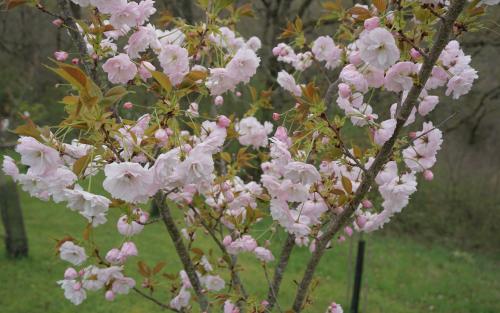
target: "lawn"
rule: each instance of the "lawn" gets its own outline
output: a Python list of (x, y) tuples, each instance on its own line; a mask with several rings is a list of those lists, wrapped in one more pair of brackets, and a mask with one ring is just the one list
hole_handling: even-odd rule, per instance
[[(417, 243), (409, 238), (378, 234), (365, 237), (367, 244), (363, 296), (361, 307), (363, 313), (413, 313), (428, 312), (451, 313), (500, 313), (500, 278), (499, 263), (492, 258), (449, 250), (439, 246)], [(83, 229), (83, 218), (61, 206), (37, 201), (22, 193), (22, 201), (30, 245), (30, 258), (20, 261), (9, 260), (0, 252), (0, 313), (33, 313), (46, 312), (55, 313), (84, 312), (94, 313), (113, 312), (133, 313), (146, 312), (160, 312), (160, 309), (134, 293), (127, 296), (118, 296), (114, 302), (108, 304), (100, 293), (90, 293), (87, 300), (77, 308), (64, 299), (62, 290), (56, 285), (56, 281), (62, 278), (66, 264), (57, 258), (54, 248), (55, 239), (74, 233), (74, 229)], [(355, 249), (355, 242), (347, 241), (341, 245), (335, 245), (323, 259), (317, 276), (320, 284), (315, 291), (315, 301), (305, 312), (323, 313), (329, 302), (336, 301), (341, 303), (348, 313), (348, 286), (352, 278), (349, 264), (354, 262), (353, 254), (349, 260), (350, 245)], [(140, 257), (128, 262), (130, 272), (135, 272), (135, 263), (143, 258), (151, 263), (162, 260), (167, 262), (166, 272), (177, 273), (180, 267), (162, 224), (152, 224), (137, 239)], [(306, 249), (296, 249), (283, 285), (280, 303), (284, 309), (289, 308), (295, 290), (293, 281), (298, 279), (309, 254)], [(248, 285), (248, 289), (261, 296), (266, 292), (265, 278), (258, 264), (244, 261), (243, 279)], [(114, 226), (118, 212), (111, 211), (109, 215), (110, 223), (97, 229), (99, 242), (105, 249), (117, 245), (121, 241)], [(165, 287), (163, 293), (155, 294), (157, 298), (167, 301), (169, 296)]]

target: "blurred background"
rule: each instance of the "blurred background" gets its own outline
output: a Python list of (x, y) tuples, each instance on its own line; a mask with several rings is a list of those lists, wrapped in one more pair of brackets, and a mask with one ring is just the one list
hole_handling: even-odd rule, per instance
[[(444, 131), (445, 141), (434, 170), (434, 181), (421, 183), (409, 206), (381, 231), (364, 237), (366, 245), (360, 312), (387, 312), (500, 313), (500, 174), (500, 7), (489, 7), (480, 32), (468, 33), (461, 38), (464, 51), (472, 56), (472, 65), (480, 74), (472, 92), (456, 101), (443, 96), (430, 117), (436, 124), (449, 118), (440, 128)], [(0, 227), (0, 309), (6, 313), (43, 312), (109, 312), (116, 309), (125, 312), (158, 312), (135, 295), (123, 297), (108, 305), (100, 296), (94, 295), (79, 307), (75, 307), (64, 299), (63, 294), (55, 282), (63, 277), (64, 267), (55, 255), (54, 242), (78, 227), (83, 229), (82, 221), (74, 219), (72, 213), (66, 208), (32, 199), (16, 187), (6, 177), (0, 176), (0, 209), (3, 223)], [(57, 102), (63, 93), (57, 86), (57, 78), (43, 66), (56, 50), (77, 52), (64, 30), (56, 29), (51, 23), (53, 18), (32, 8), (20, 7), (14, 10), (0, 12), (0, 153), (11, 155), (16, 139), (9, 131), (22, 122), (21, 115), (29, 115), (38, 125), (56, 125), (63, 115), (63, 106)], [(243, 19), (235, 28), (245, 37), (256, 35), (264, 41), (260, 54), (264, 66), (257, 81), (273, 81), (279, 67), (269, 53), (288, 20), (300, 16), (310, 40), (321, 34), (334, 34), (337, 25), (330, 20), (316, 26), (317, 19), (325, 14), (324, 1), (306, 0), (258, 0), (241, 2), (251, 3), (256, 17)], [(342, 302), (347, 312), (351, 299), (358, 235), (330, 251), (321, 268), (317, 301), (308, 312), (323, 312), (330, 301)], [(145, 258), (156, 260), (166, 259), (173, 273), (179, 269), (175, 256), (168, 252), (168, 242), (162, 229), (153, 228), (146, 230), (140, 251)], [(202, 15), (193, 1), (157, 0), (157, 8), (163, 13), (181, 17), (190, 22), (199, 21)], [(243, 112), (248, 109), (249, 90), (242, 90), (244, 97), (225, 102), (226, 113)], [(308, 255), (308, 251), (296, 251), (289, 280), (292, 285)], [(245, 275), (251, 286), (262, 289), (261, 278), (249, 264)], [(273, 93), (272, 104), (276, 109), (293, 105), (288, 98)], [(104, 243), (111, 246), (116, 233), (111, 222), (103, 229)], [(146, 105), (147, 98), (139, 93), (129, 100)], [(57, 11), (55, 1), (43, 1), (47, 8)], [(287, 303), (293, 292), (284, 290), (282, 302)], [(74, 15), (77, 19), (81, 13), (77, 7), (71, 6)], [(274, 110), (268, 109), (258, 113), (268, 117)], [(389, 105), (379, 98), (381, 105)]]

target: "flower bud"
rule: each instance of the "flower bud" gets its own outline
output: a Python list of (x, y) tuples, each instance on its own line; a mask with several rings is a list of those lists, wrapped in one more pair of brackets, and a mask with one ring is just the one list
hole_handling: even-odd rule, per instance
[(273, 112), (272, 118), (274, 121), (278, 121), (280, 118), (280, 114), (275, 112), (274, 114)]
[(218, 118), (217, 123), (218, 126), (222, 128), (226, 128), (230, 126), (231, 120), (224, 115), (220, 115)]
[(222, 106), (224, 103), (224, 98), (221, 96), (217, 96), (214, 100), (214, 104), (217, 106)]
[(367, 221), (365, 216), (364, 216), (361, 215), (356, 218), (356, 223), (360, 229), (363, 229), (366, 224)]
[(232, 239), (231, 236), (228, 235), (224, 237), (223, 242), (224, 246), (228, 246), (232, 243)]
[(106, 291), (105, 295), (105, 299), (108, 301), (113, 301), (115, 299), (115, 295), (113, 291), (111, 290), (107, 290), (109, 291)]
[(123, 104), (123, 108), (126, 110), (129, 110), (133, 108), (133, 104), (130, 102), (126, 102)]
[(70, 267), (71, 268), (66, 269), (65, 273), (64, 274), (64, 278), (68, 280), (72, 280), (77, 278), (78, 277), (78, 273), (75, 269)]
[(341, 97), (345, 99), (351, 96), (352, 93), (351, 90), (350, 86), (344, 83), (340, 83), (338, 86), (339, 94)]
[(274, 47), (272, 50), (273, 55), (275, 56), (279, 56), (281, 52), (281, 48), (277, 46), (278, 47)]
[(53, 20), (52, 23), (53, 25), (57, 27), (61, 27), (64, 23), (64, 21), (63, 20), (58, 18), (58, 19)]
[(129, 256), (136, 256), (138, 255), (138, 251), (135, 244), (132, 242), (124, 242), (121, 248), (121, 253), (128, 257)]
[(378, 27), (379, 27), (379, 18), (375, 16), (375, 17), (370, 18), (365, 20), (364, 23), (364, 28), (369, 31), (374, 29)]
[(71, 61), (72, 64), (74, 65), (78, 65), (79, 63), (79, 59), (77, 58), (73, 58)]
[(107, 253), (105, 257), (106, 261), (112, 264), (119, 264), (123, 263), (124, 259), (122, 254), (119, 249), (113, 248)]
[(230, 190), (231, 187), (229, 183), (227, 182), (223, 182), (221, 185), (221, 189), (222, 191), (226, 191)]
[(351, 237), (353, 233), (353, 229), (349, 226), (347, 226), (344, 228), (344, 232), (345, 232), (347, 236)]
[(414, 48), (413, 48), (410, 50), (410, 54), (413, 59), (419, 59), (421, 56), (420, 52)]
[(338, 242), (341, 243), (345, 241), (346, 240), (345, 236), (341, 236), (338, 238)]
[(430, 170), (425, 170), (423, 173), (424, 179), (427, 181), (432, 181), (434, 177), (434, 175), (432, 171)]
[(362, 200), (362, 204), (365, 209), (369, 209), (373, 207), (373, 205), (371, 201), (367, 199), (363, 199), (365, 200)]
[(276, 130), (274, 136), (282, 142), (286, 143), (287, 142), (289, 137), (288, 137), (286, 128), (282, 127), (284, 126), (279, 126)]
[(348, 58), (349, 62), (354, 65), (357, 66), (361, 64), (362, 62), (362, 60), (358, 51), (353, 51), (355, 52), (351, 52)]
[(241, 97), (242, 95), (243, 94), (239, 91), (237, 91), (236, 94), (237, 97)]
[(225, 193), (224, 191), (224, 196), (226, 200), (227, 203), (230, 203), (234, 201), (234, 194), (230, 191), (226, 191)]
[(156, 130), (155, 135), (154, 135), (157, 140), (164, 144), (165, 143), (167, 142), (169, 137), (166, 131), (166, 130), (159, 128), (161, 129)]
[(68, 57), (69, 56), (67, 52), (63, 51), (56, 51), (55, 53), (54, 51), (54, 56), (57, 61), (61, 62), (65, 61)]

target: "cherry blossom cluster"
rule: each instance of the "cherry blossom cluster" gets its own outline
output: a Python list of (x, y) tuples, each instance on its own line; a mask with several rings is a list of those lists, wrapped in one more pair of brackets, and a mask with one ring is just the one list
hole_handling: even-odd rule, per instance
[[(73, 86), (63, 101), (70, 116), (59, 127), (41, 128), (30, 124), (21, 129), (16, 150), (19, 160), (4, 156), (2, 170), (32, 196), (42, 200), (63, 203), (87, 221), (86, 235), (107, 222), (109, 208), (121, 209), (120, 217), (113, 223), (123, 240), (112, 247), (99, 247), (92, 240), (67, 237), (57, 243), (59, 258), (72, 264), (59, 282), (66, 298), (77, 305), (83, 302), (90, 291), (100, 291), (109, 302), (117, 295), (144, 287), (153, 295), (156, 271), (141, 269), (144, 280), (139, 285), (131, 276), (131, 260), (141, 257), (136, 245), (140, 233), (152, 223), (165, 222), (184, 268), (170, 275), (171, 298), (161, 306), (187, 313), (195, 300), (203, 307), (203, 297), (208, 297), (211, 306), (228, 313), (244, 312), (243, 300), (248, 299), (240, 283), (238, 257), (248, 255), (266, 270), (276, 259), (271, 242), (279, 230), (286, 233), (293, 247), (307, 247), (312, 254), (333, 244), (340, 244), (355, 231), (370, 232), (381, 228), (406, 206), (417, 189), (417, 179), (433, 180), (432, 170), (443, 141), (443, 134), (428, 116), (438, 106), (440, 87), (445, 95), (457, 99), (469, 92), (478, 76), (457, 40), (450, 41), (441, 53), (408, 118), (401, 121), (401, 110), (412, 89), (419, 83), (422, 66), (429, 57), (427, 47), (420, 48), (393, 25), (398, 16), (390, 10), (382, 14), (373, 6), (357, 6), (370, 16), (363, 19), (351, 13), (350, 42), (333, 34), (320, 36), (301, 45), (279, 43), (271, 53), (284, 68), (274, 78), (295, 106), (283, 112), (248, 111), (243, 116), (227, 116), (216, 113), (227, 95), (241, 96), (237, 86), (250, 85), (262, 61), (257, 53), (262, 47), (259, 37), (243, 38), (231, 27), (233, 21), (220, 18), (207, 6), (207, 20), (190, 26), (177, 18), (170, 29), (163, 29), (149, 21), (156, 11), (153, 0), (70, 0), (93, 13), (92, 23), (78, 22), (76, 31), (86, 45), (84, 55), (65, 64), (70, 54), (59, 50), (54, 55), (60, 68), (53, 70)], [(133, 102), (123, 100), (132, 85), (157, 98), (141, 116), (127, 119), (120, 116), (119, 103), (132, 116)], [(347, 210), (375, 166), (378, 154), (389, 142), (391, 151), (366, 192)], [(79, 67), (90, 61), (115, 87), (99, 86)], [(342, 217), (345, 212), (354, 212), (328, 241), (322, 241), (330, 223)], [(221, 254), (196, 247), (200, 233), (213, 239)], [(254, 312), (268, 312), (273, 298), (248, 301)], [(357, 146), (343, 130), (348, 128), (365, 130), (366, 138)], [(323, 87), (316, 79), (318, 67), (327, 78), (335, 75), (335, 81)], [(394, 104), (384, 105), (373, 100), (373, 92), (380, 92)], [(152, 202), (159, 206), (159, 217), (151, 217), (147, 207)], [(342, 307), (333, 301), (326, 313), (343, 313)], [(439, 1), (420, 1), (425, 4), (445, 8), (450, 4)], [(251, 87), (254, 102), (258, 102), (256, 89)], [(204, 111), (205, 97), (212, 106)], [(52, 23), (59, 27), (66, 21), (57, 20)], [(272, 115), (272, 121), (256, 118)], [(404, 48), (405, 41), (411, 41), (411, 47)], [(264, 227), (260, 234), (255, 225)]]

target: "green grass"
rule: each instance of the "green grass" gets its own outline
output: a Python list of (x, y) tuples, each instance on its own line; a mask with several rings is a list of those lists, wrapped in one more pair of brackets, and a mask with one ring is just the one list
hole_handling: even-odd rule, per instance
[[(500, 313), (500, 272), (496, 261), (482, 256), (454, 252), (438, 246), (420, 244), (408, 238), (377, 234), (366, 237), (367, 243), (362, 309), (367, 313), (412, 313), (429, 312), (452, 313)], [(62, 277), (66, 264), (56, 257), (54, 247), (55, 239), (71, 234), (84, 227), (83, 218), (61, 206), (37, 201), (22, 193), (22, 200), (30, 247), (30, 258), (19, 261), (13, 261), (6, 258), (4, 253), (0, 254), (0, 313), (29, 313), (48, 312), (53, 313), (90, 312), (94, 313), (113, 312), (135, 313), (144, 312), (161, 312), (159, 308), (134, 293), (127, 296), (119, 296), (112, 304), (105, 301), (101, 293), (91, 293), (84, 303), (76, 307), (64, 299), (63, 294), (55, 282)], [(349, 258), (350, 242), (337, 245), (324, 256), (317, 276), (320, 284), (315, 291), (314, 303), (305, 312), (323, 313), (329, 302), (334, 301), (340, 302), (348, 313), (348, 293), (347, 288), (353, 274), (349, 272)], [(167, 262), (166, 272), (177, 273), (180, 267), (162, 224), (149, 225), (136, 239), (141, 257), (128, 263), (128, 273), (134, 276), (136, 260), (143, 259), (151, 263), (162, 260)], [(306, 248), (295, 250), (282, 289), (280, 304), (285, 309), (289, 308), (295, 291), (294, 280), (298, 280), (309, 253)], [(264, 275), (258, 264), (243, 257), (243, 279), (254, 295), (262, 297), (267, 290)], [(118, 212), (110, 211), (109, 218), (111, 222), (98, 228), (96, 237), (104, 250), (121, 243), (114, 226)], [(169, 300), (168, 281), (154, 296), (165, 301)]]

